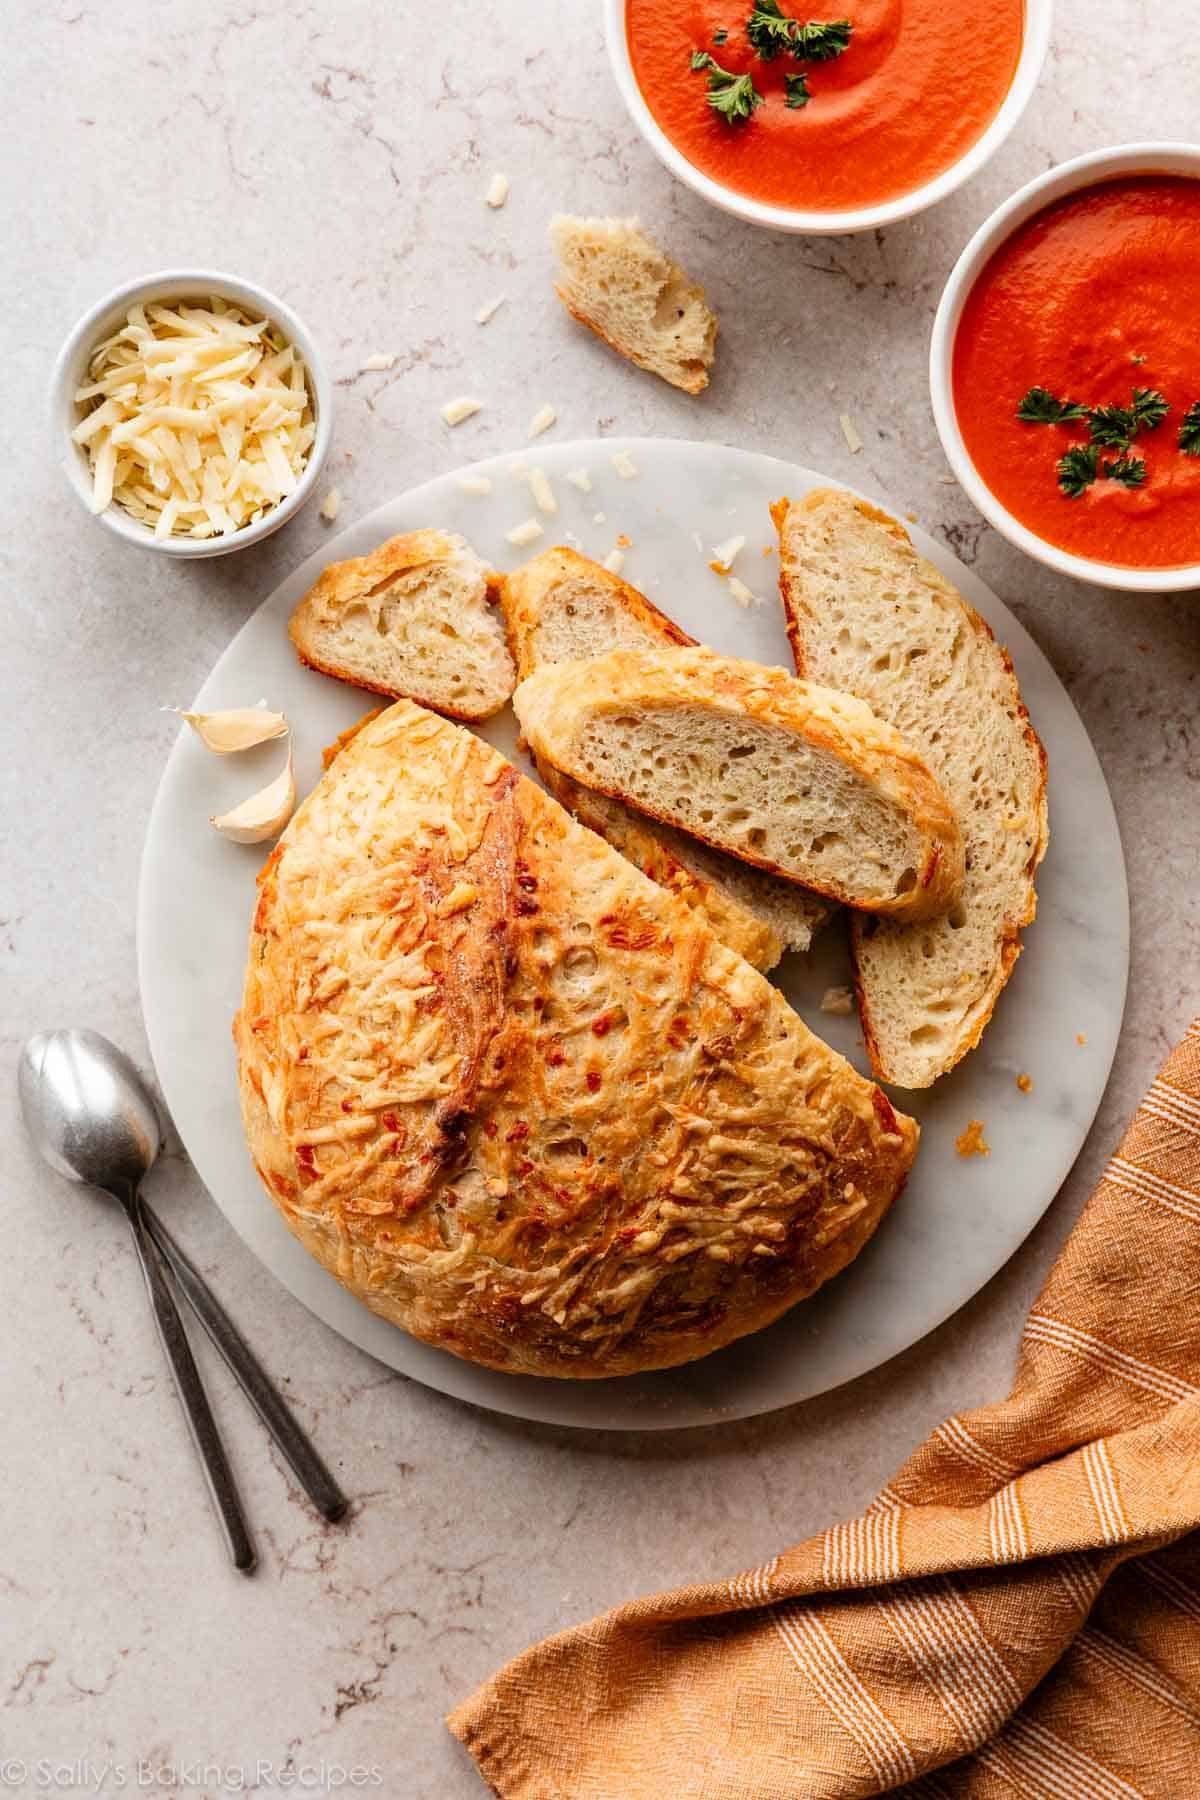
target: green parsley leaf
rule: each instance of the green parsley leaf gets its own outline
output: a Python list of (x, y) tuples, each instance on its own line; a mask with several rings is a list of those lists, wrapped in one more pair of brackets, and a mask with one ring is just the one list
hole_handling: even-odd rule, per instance
[(1137, 430), (1137, 421), (1132, 409), (1113, 405), (1092, 408), (1089, 419), (1091, 440), (1094, 445), (1127, 450)]
[(746, 36), (762, 60), (771, 61), (782, 51), (790, 48), (793, 35), (798, 21), (783, 14), (776, 0), (757, 0), (746, 26)]
[(793, 53), (798, 59), (814, 62), (825, 62), (840, 56), (848, 47), (853, 29), (850, 19), (843, 19), (827, 22), (809, 22), (799, 26), (793, 35)]
[(1179, 449), (1185, 454), (1192, 456), (1200, 456), (1200, 402), (1191, 405), (1181, 423), (1178, 440)]
[(1113, 461), (1106, 462), (1103, 466), (1102, 473), (1107, 478), (1118, 482), (1130, 488), (1140, 487), (1147, 478), (1146, 460), (1126, 454)]
[(803, 108), (809, 104), (811, 96), (807, 83), (807, 78), (804, 72), (785, 75), (786, 98), (785, 103), (786, 108), (791, 110)]
[(763, 102), (763, 97), (753, 85), (752, 76), (748, 73), (738, 75), (723, 68), (706, 51), (694, 50), (691, 57), (691, 69), (708, 71), (708, 104), (730, 124), (750, 119), (755, 108)]
[(1064, 494), (1073, 499), (1078, 499), (1097, 478), (1099, 453), (1095, 444), (1084, 446), (1074, 446), (1058, 461), (1057, 468), (1059, 486)]
[(1170, 407), (1164, 395), (1157, 390), (1135, 387), (1133, 391), (1131, 409), (1139, 429), (1152, 430), (1162, 423)]
[(1088, 409), (1071, 401), (1058, 399), (1044, 387), (1034, 386), (1026, 394), (1017, 408), (1016, 417), (1023, 422), (1044, 424), (1059, 423), (1088, 418)]

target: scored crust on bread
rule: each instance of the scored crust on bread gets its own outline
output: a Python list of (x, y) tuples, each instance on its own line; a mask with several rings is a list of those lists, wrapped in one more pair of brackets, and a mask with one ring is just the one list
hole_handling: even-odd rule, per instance
[[(603, 836), (647, 874), (704, 912), (720, 939), (763, 971), (772, 968), (786, 950), (807, 951), (815, 934), (831, 915), (830, 903), (790, 882), (769, 875), (625, 806), (620, 800), (593, 792), (542, 761), (538, 773), (558, 799), (583, 823)], [(540, 667), (605, 653), (611, 650), (691, 646), (695, 642), (638, 590), (606, 568), (561, 545), (548, 550), (503, 578), (502, 597), (520, 680)]]
[(697, 394), (707, 386), (714, 355), (718, 324), (701, 288), (640, 229), (637, 219), (591, 218), (557, 214), (551, 221), (550, 234), (559, 265), (556, 293), (573, 316), (630, 361), (686, 392)]
[(960, 815), (967, 860), (961, 900), (945, 917), (917, 926), (854, 919), (852, 945), (861, 1018), (873, 1069), (879, 1076), (907, 1088), (927, 1087), (977, 1044), (1021, 949), (1020, 932), (1036, 915), (1034, 876), (1048, 843), (1045, 754), (1021, 699), (1011, 661), (986, 624), (933, 565), (918, 555), (900, 522), (846, 492), (821, 489), (796, 502), (782, 500), (772, 509), (780, 536), (780, 585), (798, 674), (853, 691), (921, 750)]
[(699, 915), (645, 877), (470, 731), (401, 701), (347, 741), (262, 868), (236, 1036), (245, 1135), (260, 1178), (288, 1225), (309, 1252), (373, 1311), (439, 1348), (504, 1371), (599, 1378), (685, 1363), (769, 1323), (840, 1270), (860, 1251), (901, 1189), (917, 1148), (917, 1126), (809, 1030), (764, 978), (719, 942)]
[(643, 652), (620, 651), (539, 670), (517, 686), (513, 706), (535, 755), (584, 785), (608, 793), (731, 854), (846, 904), (893, 916), (929, 917), (954, 903), (962, 881), (962, 841), (955, 815), (936, 780), (912, 746), (857, 698), (795, 679), (782, 671), (692, 648)]
[(366, 556), (329, 566), (295, 608), (289, 623), (289, 635), (302, 661), (314, 669), (383, 695), (409, 698), (457, 718), (473, 721), (487, 718), (505, 706), (514, 685), (515, 672), (497, 599), (499, 579), (460, 536), (431, 528), (394, 537)]

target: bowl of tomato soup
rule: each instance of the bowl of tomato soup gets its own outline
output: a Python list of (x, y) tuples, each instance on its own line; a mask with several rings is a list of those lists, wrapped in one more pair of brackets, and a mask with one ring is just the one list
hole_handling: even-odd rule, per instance
[(1038, 178), (998, 210), (968, 245), (950, 277), (937, 313), (931, 349), (931, 386), (937, 427), (955, 474), (983, 514), (1016, 545), (1064, 574), (1131, 591), (1175, 591), (1200, 586), (1200, 146), (1140, 144), (1087, 154)]
[(1035, 88), (1050, 38), (1051, 0), (986, 0), (986, 4), (947, 6), (944, 0), (832, 0), (812, 13), (806, 0), (605, 0), (607, 39), (616, 81), (636, 126), (667, 168), (716, 206), (751, 222), (810, 235), (874, 229), (917, 212), (943, 198), (978, 170), (1010, 133)]

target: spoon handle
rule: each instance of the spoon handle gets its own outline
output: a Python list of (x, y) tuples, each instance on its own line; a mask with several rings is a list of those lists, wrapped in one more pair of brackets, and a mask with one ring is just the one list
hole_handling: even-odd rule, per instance
[(162, 1346), (169, 1362), (193, 1441), (199, 1455), (211, 1498), (223, 1530), (234, 1567), (248, 1574), (255, 1565), (255, 1553), (246, 1525), (234, 1479), (178, 1311), (163, 1270), (147, 1234), (139, 1197), (135, 1190), (123, 1199)]
[(143, 1202), (141, 1210), (148, 1233), (173, 1273), (179, 1287), (309, 1497), (326, 1520), (335, 1521), (344, 1515), (349, 1502), (238, 1328), (190, 1259), (149, 1205)]

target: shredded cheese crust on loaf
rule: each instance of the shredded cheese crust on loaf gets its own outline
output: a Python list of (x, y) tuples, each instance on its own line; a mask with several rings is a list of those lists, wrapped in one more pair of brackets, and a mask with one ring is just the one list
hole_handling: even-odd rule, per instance
[(372, 1310), (438, 1347), (503, 1371), (596, 1378), (680, 1364), (767, 1324), (846, 1265), (866, 1242), (902, 1186), (916, 1150), (918, 1128), (811, 1032), (758, 973), (722, 945), (693, 911), (642, 875), (472, 733), (401, 701), (348, 739), (263, 868), (236, 1037), (246, 1138), (264, 1186), (299, 1240)]

